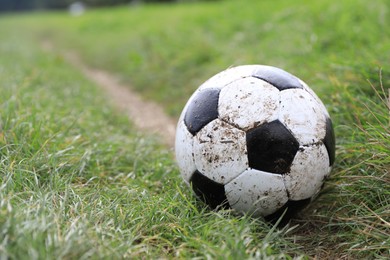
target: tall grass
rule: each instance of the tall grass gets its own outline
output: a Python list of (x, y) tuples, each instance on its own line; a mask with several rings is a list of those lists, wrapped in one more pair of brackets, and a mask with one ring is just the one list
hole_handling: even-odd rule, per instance
[[(342, 257), (386, 259), (390, 256), (390, 240), (389, 236), (390, 230), (390, 174), (390, 159), (389, 154), (390, 148), (389, 111), (387, 90), (381, 80), (381, 72), (378, 82), (366, 82), (373, 88), (374, 96), (354, 95), (343, 96), (342, 101), (350, 104), (344, 108), (347, 109), (351, 104), (355, 108), (349, 112), (356, 121), (349, 124), (339, 124), (338, 129), (339, 135), (337, 148), (338, 162), (325, 189), (316, 203), (306, 210), (311, 213), (311, 217), (304, 216), (298, 223), (303, 224), (303, 229), (298, 232), (311, 233), (310, 240), (302, 235), (303, 241), (308, 241), (310, 246), (321, 246), (325, 256), (332, 257)], [(329, 247), (333, 248), (335, 252), (329, 252)]]
[[(4, 238), (0, 243), (0, 255), (15, 258), (103, 258), (142, 257), (191, 258), (281, 258), (302, 257), (363, 259), (368, 258), (387, 259), (390, 255), (389, 108), (387, 104), (390, 76), (389, 1), (340, 1), (336, 3), (327, 1), (251, 1), (247, 0), (173, 5), (150, 5), (91, 10), (81, 17), (72, 17), (65, 13), (43, 13), (1, 17), (0, 70), (0, 127), (0, 232)], [(278, 230), (263, 221), (245, 216), (233, 216), (230, 211), (214, 212), (204, 207), (182, 183), (170, 153), (152, 137), (139, 134), (127, 120), (110, 108), (102, 93), (63, 60), (61, 54), (67, 51), (75, 52), (89, 65), (110, 71), (135, 88), (146, 97), (160, 102), (173, 117), (177, 117), (184, 103), (195, 88), (213, 74), (232, 65), (259, 63), (281, 67), (300, 77), (312, 87), (326, 104), (334, 122), (337, 140), (336, 164), (324, 190), (313, 204), (287, 226)], [(42, 41), (51, 41), (58, 50), (58, 55), (44, 53), (39, 49)]]

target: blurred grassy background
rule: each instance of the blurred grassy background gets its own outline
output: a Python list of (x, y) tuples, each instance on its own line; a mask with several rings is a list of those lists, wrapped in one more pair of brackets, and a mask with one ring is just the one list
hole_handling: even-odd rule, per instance
[[(83, 16), (73, 17), (66, 13), (31, 16), (16, 21), (8, 20), (14, 27), (17, 22), (39, 38), (54, 41), (59, 48), (70, 48), (77, 52), (90, 65), (112, 71), (145, 95), (164, 104), (171, 115), (177, 116), (187, 98), (197, 86), (212, 75), (230, 66), (245, 64), (266, 64), (281, 67), (306, 81), (328, 103), (332, 101), (332, 87), (337, 84), (363, 91), (371, 92), (365, 81), (367, 78), (378, 79), (379, 69), (388, 70), (390, 56), (389, 52), (388, 1), (377, 1), (370, 3), (360, 0), (356, 1), (348, 0), (336, 4), (328, 1), (317, 1), (313, 3), (303, 0), (293, 2), (287, 1), (243, 1), (206, 2), (191, 4), (142, 5), (134, 8), (122, 7), (105, 10), (89, 10)], [(385, 85), (390, 81), (387, 73), (383, 73)]]

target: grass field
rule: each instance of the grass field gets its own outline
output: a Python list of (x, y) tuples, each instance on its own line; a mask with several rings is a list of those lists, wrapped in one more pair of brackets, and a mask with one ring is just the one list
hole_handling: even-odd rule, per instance
[[(108, 9), (88, 10), (83, 16), (73, 17), (64, 12), (9, 15), (0, 18), (0, 259), (115, 258), (216, 258), (220, 259), (269, 258), (388, 259), (390, 255), (390, 119), (386, 100), (390, 83), (390, 3), (386, 1), (293, 1), (252, 1), (246, 0), (167, 5), (143, 5), (131, 8), (127, 6)], [(66, 51), (76, 52), (87, 65), (109, 71), (131, 85), (145, 97), (161, 104), (172, 117), (177, 118), (185, 102), (197, 86), (214, 74), (232, 65), (258, 63), (281, 67), (303, 79), (315, 90), (327, 107), (333, 119), (337, 140), (337, 159), (332, 175), (318, 199), (296, 219), (284, 228), (276, 228), (260, 219), (234, 215), (229, 212), (213, 212), (197, 201), (181, 180), (170, 150), (160, 144), (158, 138), (139, 132), (126, 118), (111, 107), (104, 94), (61, 56)], [(44, 42), (51, 42), (58, 52), (47, 52), (41, 49)]]

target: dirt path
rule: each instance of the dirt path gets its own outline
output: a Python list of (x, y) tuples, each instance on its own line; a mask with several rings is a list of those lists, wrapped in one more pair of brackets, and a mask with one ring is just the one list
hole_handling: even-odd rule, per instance
[[(120, 83), (120, 80), (109, 72), (89, 67), (84, 63), (79, 58), (75, 53), (72, 52), (58, 53), (63, 56), (65, 60), (78, 69), (90, 80), (104, 90), (115, 106), (122, 112), (126, 113), (135, 126), (141, 130), (153, 134), (159, 135), (162, 139), (161, 141), (170, 148), (173, 148), (174, 144), (176, 123), (174, 120), (165, 114), (163, 109), (157, 104), (153, 102), (144, 100), (139, 94), (132, 91), (130, 87)], [(54, 52), (53, 45), (49, 42), (44, 42), (42, 45), (46, 51)]]

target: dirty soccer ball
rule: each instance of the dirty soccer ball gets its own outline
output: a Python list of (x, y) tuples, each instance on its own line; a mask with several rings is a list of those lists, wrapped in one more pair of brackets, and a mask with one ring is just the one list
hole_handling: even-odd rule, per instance
[(286, 210), (285, 217), (290, 218), (293, 214), (307, 205), (320, 190), (335, 160), (335, 139), (331, 120), (325, 107), (318, 97), (303, 81), (283, 70), (271, 66), (255, 65), (246, 65), (229, 69), (216, 75), (201, 85), (191, 97), (184, 108), (178, 123), (175, 147), (176, 157), (182, 177), (192, 188), (197, 196), (212, 208), (231, 208), (236, 211), (263, 217), (267, 220), (276, 221)]

